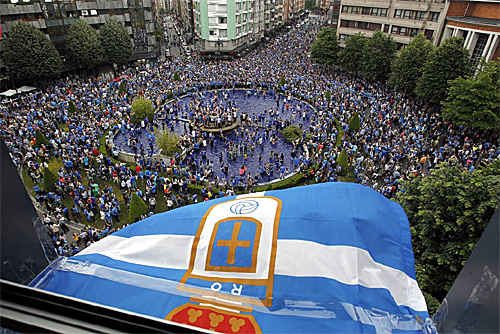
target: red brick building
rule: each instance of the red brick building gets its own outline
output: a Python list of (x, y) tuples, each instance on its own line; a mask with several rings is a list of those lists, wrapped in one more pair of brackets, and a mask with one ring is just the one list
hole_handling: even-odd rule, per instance
[(477, 65), (482, 58), (488, 61), (500, 58), (500, 50), (499, 46), (500, 38), (500, 1), (468, 1), (450, 0), (445, 7), (446, 14), (440, 39), (440, 43), (452, 36), (460, 36), (464, 38), (464, 47), (470, 51), (471, 57), (474, 64)]

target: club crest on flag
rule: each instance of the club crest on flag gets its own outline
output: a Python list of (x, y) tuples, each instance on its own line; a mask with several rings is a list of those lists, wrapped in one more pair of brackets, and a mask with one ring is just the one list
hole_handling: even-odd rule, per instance
[(256, 270), (257, 256), (262, 227), (262, 223), (250, 217), (242, 217), (239, 219), (229, 218), (221, 220), (216, 223), (211, 236), (205, 269), (209, 271), (234, 272), (240, 272), (255, 273)]
[(209, 208), (202, 219), (192, 245), (189, 268), (181, 280), (179, 289), (202, 295), (214, 295), (220, 298), (226, 298), (250, 304), (262, 305), (270, 307), (272, 302), (272, 290), (277, 244), (277, 238), (281, 209), (281, 201), (274, 197), (266, 196), (255, 197), (232, 200), (217, 204)]

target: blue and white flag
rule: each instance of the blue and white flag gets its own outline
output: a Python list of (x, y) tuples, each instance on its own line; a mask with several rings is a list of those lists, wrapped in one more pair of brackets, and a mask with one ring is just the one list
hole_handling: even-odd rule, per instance
[(273, 191), (222, 198), (180, 208), (153, 216), (119, 231), (88, 247), (75, 256), (60, 260), (49, 267), (32, 282), (31, 286), (102, 304), (218, 332), (235, 333), (424, 333), (433, 331), (425, 301), (416, 281), (408, 220), (402, 208), (368, 187), (350, 183), (325, 183), (279, 191)]

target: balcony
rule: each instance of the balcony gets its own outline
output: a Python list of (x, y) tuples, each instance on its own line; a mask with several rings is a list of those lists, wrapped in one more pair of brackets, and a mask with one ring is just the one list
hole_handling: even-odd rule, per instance
[(347, 20), (348, 20), (377, 23), (388, 23), (390, 19), (388, 17), (382, 16), (362, 15), (363, 14), (342, 13), (341, 14), (342, 19)]
[(87, 23), (91, 25), (96, 24), (101, 24), (105, 23), (107, 17), (109, 17), (110, 16), (100, 15), (98, 16), (88, 16), (82, 17)]
[(126, 0), (114, 0), (110, 1), (98, 0), (97, 3), (99, 9), (117, 9), (128, 8), (128, 4)]
[(77, 10), (83, 10), (98, 9), (98, 6), (96, 2), (88, 1), (90, 2), (84, 1), (76, 1), (76, 4)]
[(40, 13), (42, 12), (39, 3), (35, 3), (37, 4), (28, 5), (20, 4), (0, 4), (0, 12), (2, 16), (13, 15), (27, 14)]
[(377, 30), (374, 31), (356, 28), (340, 27), (339, 28), (339, 34), (356, 35), (354, 34), (361, 33), (361, 35), (369, 37), (373, 35), (373, 33), (377, 31)]
[(121, 15), (110, 15), (109, 18), (112, 19), (113, 19), (119, 22), (129, 22), (130, 20), (130, 14), (128, 13)]
[[(36, 28), (41, 29), (43, 29), (47, 27), (44, 19), (35, 19), (37, 20), (25, 21), (23, 21), (29, 24), (30, 24)], [(16, 23), (20, 21), (21, 20), (17, 20), (15, 21), (11, 21), (1, 24), (1, 29), (2, 33), (5, 33), (9, 31)]]

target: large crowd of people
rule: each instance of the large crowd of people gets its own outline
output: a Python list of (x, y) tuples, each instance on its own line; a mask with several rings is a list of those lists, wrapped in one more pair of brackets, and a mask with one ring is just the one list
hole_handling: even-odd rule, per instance
[[(143, 199), (153, 213), (160, 206), (167, 210), (194, 202), (251, 190), (266, 174), (275, 173), (281, 177), (293, 171), (307, 171), (310, 182), (336, 181), (345, 172), (336, 162), (338, 154), (345, 149), (356, 181), (369, 186), (389, 197), (402, 189), (402, 182), (412, 175), (424, 174), (441, 162), (455, 163), (471, 171), (479, 165), (497, 159), (500, 154), (499, 138), (483, 138), (479, 132), (445, 122), (437, 115), (411, 99), (380, 85), (367, 83), (361, 79), (314, 64), (308, 56), (309, 45), (314, 39), (319, 26), (311, 24), (289, 31), (237, 59), (209, 61), (194, 55), (188, 59), (180, 57), (163, 61), (145, 61), (126, 68), (118, 74), (126, 84), (126, 93), (121, 90), (119, 81), (98, 76), (86, 78), (68, 77), (56, 80), (45, 88), (10, 99), (0, 100), (0, 136), (7, 146), (14, 163), (34, 185), (34, 197), (44, 214), (43, 220), (49, 227), (60, 255), (70, 255), (126, 223), (121, 220), (134, 192)], [(306, 116), (298, 112), (297, 117), (309, 118), (303, 129), (308, 135), (296, 140), (290, 153), (274, 152), (267, 157), (258, 157), (262, 164), (257, 176), (245, 172), (245, 165), (232, 172), (223, 163), (234, 155), (247, 155), (258, 151), (259, 139), (246, 127), (235, 131), (241, 141), (229, 141), (218, 133), (205, 133), (200, 126), (189, 126), (181, 138), (181, 145), (188, 153), (161, 160), (153, 160), (154, 144), (153, 126), (161, 127), (163, 122), (175, 122), (171, 114), (186, 112), (166, 102), (172, 93), (177, 99), (184, 94), (200, 94), (207, 89), (248, 87), (258, 94), (281, 90), (276, 112), (280, 110), (288, 96), (294, 96), (311, 102), (316, 111)], [(198, 125), (221, 126), (234, 121), (233, 107), (229, 103), (223, 108), (216, 97), (211, 104), (193, 104), (190, 110)], [(104, 139), (109, 144), (112, 140), (110, 134), (118, 131), (130, 132), (130, 145), (136, 147), (134, 166), (121, 162), (103, 148)], [(134, 125), (130, 118), (131, 102), (139, 95), (151, 100), (160, 117)], [(213, 172), (214, 162), (202, 157), (203, 148), (218, 142), (224, 143), (227, 156), (219, 156), (225, 178)], [(277, 118), (270, 125), (256, 115), (250, 120), (266, 128), (267, 141), (278, 135), (282, 126), (278, 113), (268, 115), (267, 119)], [(57, 174), (56, 191), (44, 192), (41, 185), (44, 168), (54, 166)], [(100, 229), (85, 227), (69, 241), (66, 235), (67, 226), (73, 219), (95, 227), (97, 221), (105, 227)], [(360, 116), (361, 128), (357, 131), (349, 131), (349, 121), (355, 112)], [(151, 130), (147, 140), (137, 140), (136, 129)], [(37, 131), (48, 139), (49, 144), (36, 143)], [(189, 184), (197, 184), (202, 193), (191, 192)], [(76, 112), (69, 108), (70, 101), (75, 105)], [(176, 71), (181, 80), (173, 80)]]

